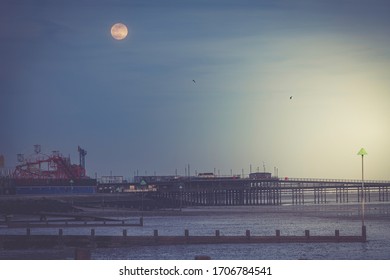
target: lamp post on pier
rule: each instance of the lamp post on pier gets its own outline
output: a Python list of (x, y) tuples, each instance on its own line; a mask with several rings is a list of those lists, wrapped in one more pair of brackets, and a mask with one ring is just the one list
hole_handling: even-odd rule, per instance
[(72, 207), (72, 211), (73, 213), (75, 209), (74, 208), (74, 196), (73, 198), (74, 193), (74, 189), (73, 184), (74, 186), (74, 181), (71, 179), (69, 183), (70, 183), (71, 189), (71, 194), (72, 198), (71, 203)]
[(179, 202), (180, 206), (179, 204), (180, 208), (180, 213), (182, 210), (182, 197), (183, 187), (181, 184), (179, 187), (179, 193), (180, 199), (179, 197), (180, 200)]

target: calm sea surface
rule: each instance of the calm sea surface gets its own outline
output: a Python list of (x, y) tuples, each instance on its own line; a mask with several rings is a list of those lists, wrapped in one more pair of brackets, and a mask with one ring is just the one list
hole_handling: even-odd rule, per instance
[[(181, 211), (144, 212), (144, 227), (130, 227), (96, 228), (96, 235), (122, 235), (122, 230), (127, 229), (127, 235), (153, 235), (153, 230), (158, 230), (160, 235), (184, 235), (184, 230), (188, 228), (190, 235), (215, 235), (215, 230), (220, 230), (220, 235), (245, 235), (245, 230), (250, 230), (252, 235), (275, 235), (275, 230), (280, 230), (282, 235), (304, 235), (304, 230), (310, 230), (310, 235), (334, 235), (336, 229), (340, 230), (340, 235), (361, 235), (361, 207), (355, 204), (319, 205), (247, 206), (215, 207), (186, 208)], [(100, 248), (92, 250), (92, 258), (109, 260), (116, 259), (147, 259), (164, 260), (177, 259), (181, 260), (192, 259), (198, 255), (207, 255), (214, 259), (257, 259), (280, 260), (299, 259), (338, 260), (342, 259), (353, 260), (390, 260), (390, 204), (386, 203), (379, 204), (367, 204), (365, 208), (365, 223), (367, 227), (368, 243), (301, 243), (279, 244), (234, 244), (200, 245), (150, 246), (138, 246), (122, 248)], [(27, 257), (35, 252), (30, 250), (24, 251), (10, 251), (0, 250), (0, 259)], [(64, 228), (64, 234), (90, 234), (90, 228)], [(25, 234), (25, 229), (16, 229), (0, 228), (0, 234)], [(32, 234), (58, 234), (58, 229), (31, 229)], [(118, 213), (117, 218), (136, 222), (139, 216), (129, 216), (123, 212)], [(111, 217), (116, 213), (109, 212)], [(37, 253), (45, 254), (45, 250)]]

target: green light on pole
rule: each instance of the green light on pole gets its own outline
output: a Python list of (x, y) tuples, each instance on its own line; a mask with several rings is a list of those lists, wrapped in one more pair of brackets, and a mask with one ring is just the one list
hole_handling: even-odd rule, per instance
[(359, 152), (358, 151), (358, 155), (365, 156), (363, 155), (367, 155), (367, 153), (364, 148), (361, 148)]
[(364, 184), (364, 156), (368, 154), (367, 153), (364, 148), (361, 148), (359, 152), (358, 151), (358, 155), (360, 155), (362, 159), (362, 192), (361, 196), (362, 206), (362, 226), (364, 226), (364, 203), (365, 199)]

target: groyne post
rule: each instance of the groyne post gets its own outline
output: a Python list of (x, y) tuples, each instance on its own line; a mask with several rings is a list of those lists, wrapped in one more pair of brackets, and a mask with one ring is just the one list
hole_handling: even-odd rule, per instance
[(250, 230), (246, 230), (246, 238), (249, 239), (250, 239)]
[(75, 251), (75, 260), (90, 260), (91, 258), (91, 251), (87, 248), (76, 248)]
[(218, 239), (220, 236), (220, 230), (216, 230), (215, 233), (215, 235)]
[(63, 236), (63, 229), (60, 228), (58, 231), (58, 246), (62, 246), (61, 247), (65, 244), (62, 243), (64, 243)]
[(140, 226), (144, 226), (142, 225), (144, 224), (143, 217), (140, 217)]
[(89, 242), (91, 247), (97, 247), (97, 244), (95, 238), (95, 229), (91, 229), (90, 239)]
[(340, 239), (340, 234), (339, 230), (335, 230), (335, 237), (337, 241), (338, 243)]
[(206, 255), (199, 255), (195, 256), (194, 260), (211, 260), (211, 257)]
[(31, 235), (31, 230), (32, 229), (28, 228), (26, 230), (26, 235), (29, 236)]
[(305, 230), (305, 236), (308, 240), (310, 237), (310, 231), (309, 230)]
[(125, 229), (124, 228), (122, 233), (123, 237), (126, 237), (127, 235), (127, 230)]
[(362, 227), (362, 238), (365, 243), (367, 240), (367, 236), (366, 227), (364, 224)]
[(154, 230), (153, 237), (154, 235), (154, 242), (157, 243), (158, 243), (158, 237), (159, 233), (158, 235), (158, 230)]

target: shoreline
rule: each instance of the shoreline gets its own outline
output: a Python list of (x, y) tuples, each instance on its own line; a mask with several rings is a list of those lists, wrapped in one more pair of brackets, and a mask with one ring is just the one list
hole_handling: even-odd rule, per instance
[[(327, 218), (335, 218), (353, 220), (357, 220), (361, 219), (361, 209), (359, 204), (322, 204), (318, 205), (312, 204), (304, 205), (285, 205), (271, 206), (267, 205), (255, 206), (206, 206), (186, 207), (181, 210), (177, 209), (164, 209), (147, 211), (131, 210), (114, 208), (96, 209), (83, 209), (85, 214), (94, 215), (101, 217), (156, 217), (179, 216), (209, 216), (252, 215), (256, 214), (260, 215), (277, 214), (290, 215), (294, 217), (298, 215), (310, 217)], [(390, 221), (390, 203), (373, 203), (365, 205), (365, 218), (368, 220), (386, 220)]]
[[(361, 219), (361, 209), (360, 204), (314, 204), (296, 205), (288, 204), (284, 205), (234, 206), (200, 206), (186, 207), (181, 209), (165, 209), (145, 211), (122, 208), (97, 208), (77, 207), (78, 211), (61, 213), (63, 215), (69, 214), (69, 218), (74, 214), (81, 216), (103, 218), (112, 218), (125, 220), (130, 218), (149, 217), (167, 217), (171, 216), (175, 217), (210, 216), (232, 216), (255, 215), (261, 216), (271, 214), (278, 214), (290, 216), (296, 218), (297, 216), (306, 217), (315, 217), (323, 219), (329, 218), (334, 219), (358, 220)], [(367, 203), (365, 206), (365, 220), (379, 220), (390, 221), (390, 203)], [(22, 219), (39, 219), (39, 213), (30, 215), (26, 214), (12, 214), (12, 220), (15, 221)], [(53, 218), (57, 212), (53, 212)], [(2, 220), (6, 218), (3, 215)]]

